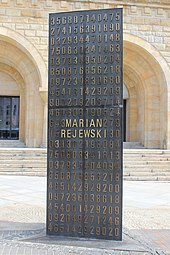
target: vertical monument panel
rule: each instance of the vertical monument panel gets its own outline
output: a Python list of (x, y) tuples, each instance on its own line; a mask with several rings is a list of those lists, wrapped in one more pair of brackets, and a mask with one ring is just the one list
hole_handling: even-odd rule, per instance
[(122, 9), (109, 9), (105, 10), (84, 11), (64, 13), (50, 14), (49, 43), (49, 85), (48, 118), (48, 156), (47, 225), (47, 233), (53, 235), (59, 235), (121, 240), (122, 236), (122, 86), (123, 82), (122, 73)]

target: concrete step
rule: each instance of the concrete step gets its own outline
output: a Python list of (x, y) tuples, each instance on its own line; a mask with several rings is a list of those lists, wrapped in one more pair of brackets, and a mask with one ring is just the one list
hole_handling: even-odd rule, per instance
[(145, 149), (143, 145), (138, 142), (123, 142), (123, 148), (126, 149)]
[(134, 175), (132, 176), (136, 175), (139, 176), (139, 175), (143, 176), (144, 175), (149, 175), (147, 176), (154, 175), (152, 176), (157, 175), (162, 175), (169, 176), (170, 174), (170, 170), (161, 172), (160, 169), (156, 169), (158, 170), (142, 171), (144, 172), (138, 171), (130, 171), (128, 170), (123, 172), (124, 177), (125, 176)]
[(34, 158), (32, 157), (30, 158), (29, 156), (27, 157), (16, 156), (12, 157), (11, 156), (6, 159), (5, 158), (5, 157), (1, 159), (1, 154), (0, 157), (0, 164), (11, 163), (11, 159), (14, 163), (19, 161), (27, 163), (30, 162), (36, 162), (34, 161), (42, 162), (46, 162), (47, 160), (45, 156), (43, 157), (35, 156)]
[(124, 179), (127, 180), (151, 180), (156, 181), (154, 180), (165, 181), (170, 181), (170, 150), (150, 150), (146, 149), (138, 150), (132, 150), (126, 149), (128, 150), (124, 150), (123, 161), (124, 159)]
[(0, 170), (6, 168), (11, 169), (9, 168), (13, 169), (16, 168), (20, 169), (25, 168), (31, 169), (29, 168), (43, 168), (45, 169), (46, 164), (44, 163), (45, 164), (41, 163), (35, 163), (35, 162), (31, 164), (6, 164), (0, 165)]
[(132, 163), (127, 165), (125, 164), (123, 165), (124, 169), (135, 169), (133, 170), (137, 169), (141, 171), (151, 169), (161, 169), (162, 171), (165, 170), (170, 170), (170, 164), (164, 165), (163, 166), (159, 164), (149, 165), (135, 165), (135, 164), (133, 165)]
[(170, 150), (153, 149), (141, 149), (143, 150), (139, 149), (124, 149), (123, 152), (124, 150), (124, 155), (128, 155), (130, 154), (135, 155), (137, 154), (138, 156), (147, 155), (156, 155), (154, 154), (158, 155), (158, 154), (162, 155), (166, 154), (170, 155)]
[(11, 151), (11, 150), (10, 148), (10, 152), (8, 148), (8, 151), (4, 152), (3, 153), (0, 149), (0, 159), (6, 159), (8, 157), (19, 157), (19, 159), (24, 158), (30, 158), (30, 157), (34, 159), (38, 157), (46, 158), (47, 154), (47, 152), (45, 151), (39, 151), (35, 150), (31, 151), (16, 151), (16, 148), (15, 151)]
[(41, 176), (45, 176), (47, 171), (47, 151), (46, 149), (36, 148), (9, 148), (0, 148), (0, 175), (16, 175)]
[(0, 140), (0, 148), (25, 148), (26, 147), (24, 143), (18, 140)]
[[(24, 154), (28, 155), (26, 154), (32, 155), (32, 154), (34, 155), (35, 153), (39, 154), (37, 153), (43, 154), (47, 154), (47, 150), (46, 149), (32, 148), (34, 149), (28, 148), (10, 148), (10, 154), (22, 154), (26, 155)], [(0, 148), (0, 154), (4, 154), (4, 155), (8, 154), (9, 156), (9, 148)]]
[(47, 176), (47, 174), (44, 170), (42, 171), (28, 171), (30, 172), (22, 171), (17, 171), (19, 172), (13, 171), (12, 172), (8, 171), (4, 172), (6, 173), (0, 172), (0, 176), (1, 175), (5, 176), (3, 175), (13, 176), (11, 175), (15, 176), (13, 175), (18, 176), (39, 176), (39, 177), (43, 176)]
[(13, 167), (15, 168), (1, 169), (0, 171), (1, 173), (12, 172), (17, 172), (15, 173), (22, 172), (29, 172), (33, 171), (31, 172), (35, 172), (39, 171), (37, 172), (42, 172), (44, 173), (46, 169), (47, 168), (41, 167), (36, 168), (34, 167), (29, 167), (31, 168), (27, 167), (19, 168), (17, 167)]
[(31, 155), (10, 155), (6, 156), (8, 155), (2, 157), (1, 153), (0, 155), (0, 160), (1, 162), (5, 162), (13, 160), (14, 162), (17, 161), (22, 160), (27, 162), (31, 160), (33, 161), (37, 161), (37, 160), (39, 161), (44, 160), (42, 161), (47, 161), (47, 159), (46, 154), (42, 155), (33, 155), (35, 156)]
[[(124, 179), (129, 180), (154, 180), (170, 181), (170, 158), (167, 156), (170, 155), (170, 151), (158, 150), (148, 150), (144, 149), (134, 150), (126, 149), (128, 150), (124, 150)], [(9, 175), (19, 175), (46, 176), (47, 168), (47, 150), (38, 148), (11, 148), (9, 151), (9, 148), (0, 148), (0, 175), (4, 174)]]
[(160, 159), (156, 160), (153, 159), (149, 160), (148, 159), (144, 160), (139, 159), (137, 160), (132, 159), (134, 158), (129, 159), (123, 158), (123, 161), (128, 164), (132, 162), (137, 165), (140, 164), (146, 164), (144, 163), (149, 164), (157, 164), (159, 163), (163, 165), (166, 164), (170, 164), (170, 160), (164, 160)]
[[(169, 177), (165, 176), (149, 176), (145, 175), (147, 176), (124, 176), (123, 179), (127, 181), (163, 181), (167, 182), (168, 180), (168, 183), (170, 179), (170, 175)], [(169, 180), (166, 179), (168, 178)]]
[(136, 160), (135, 162), (129, 159), (128, 160), (124, 159), (125, 165), (131, 165), (131, 164), (135, 165), (133, 164), (138, 165), (154, 165), (159, 163), (159, 165), (170, 165), (170, 161), (168, 160), (154, 160), (150, 161), (146, 160), (147, 161), (143, 160), (138, 160), (138, 161)]
[(137, 172), (128, 172), (124, 173), (124, 175), (129, 176), (146, 176), (144, 175), (151, 176), (159, 176), (157, 175), (162, 176), (170, 176), (170, 171), (168, 172), (164, 172), (156, 171), (158, 172), (154, 171), (156, 172), (149, 171), (151, 172), (147, 171), (149, 172), (139, 172), (135, 171)]
[(133, 157), (134, 158), (142, 158), (140, 159), (145, 158), (154, 157), (152, 158), (156, 157), (160, 157), (165, 158), (165, 157), (169, 158), (170, 157), (170, 153), (162, 153), (164, 154), (158, 153), (160, 154), (156, 153), (151, 153), (153, 154), (149, 153), (147, 154), (143, 154), (140, 152), (136, 153), (133, 153), (135, 154), (129, 153), (124, 153), (124, 157), (127, 158)]

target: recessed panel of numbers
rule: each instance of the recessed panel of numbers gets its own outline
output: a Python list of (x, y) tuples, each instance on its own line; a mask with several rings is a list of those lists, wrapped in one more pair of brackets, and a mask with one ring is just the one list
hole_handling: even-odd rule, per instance
[(47, 204), (47, 234), (51, 235), (96, 238), (102, 239), (121, 240), (122, 236), (122, 86), (123, 82), (122, 73), (122, 9), (113, 9), (73, 12), (50, 14), (49, 21), (49, 54), (48, 119), (48, 141)]

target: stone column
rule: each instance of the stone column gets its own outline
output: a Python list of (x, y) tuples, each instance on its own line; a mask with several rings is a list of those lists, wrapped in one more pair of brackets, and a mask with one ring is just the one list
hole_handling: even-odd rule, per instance
[(26, 147), (31, 148), (32, 148), (36, 147), (35, 130), (35, 120), (36, 116), (35, 105), (35, 91), (28, 91), (26, 97), (26, 131), (25, 135), (26, 139), (25, 138), (26, 146)]
[(46, 90), (40, 90), (40, 95), (43, 101), (44, 107), (44, 113), (43, 128), (42, 142), (41, 146), (42, 148), (46, 148), (47, 146), (47, 118), (48, 114), (47, 116), (48, 99), (48, 91)]

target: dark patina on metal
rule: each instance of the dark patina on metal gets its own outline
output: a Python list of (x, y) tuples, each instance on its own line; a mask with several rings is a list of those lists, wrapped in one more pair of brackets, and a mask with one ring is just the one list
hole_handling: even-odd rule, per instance
[(117, 240), (122, 240), (122, 86), (123, 82), (122, 69), (123, 40), (122, 21), (122, 9), (111, 9), (75, 12), (50, 14), (49, 23), (49, 54), (48, 121), (48, 165), (47, 180), (47, 234), (54, 235), (84, 237)]

